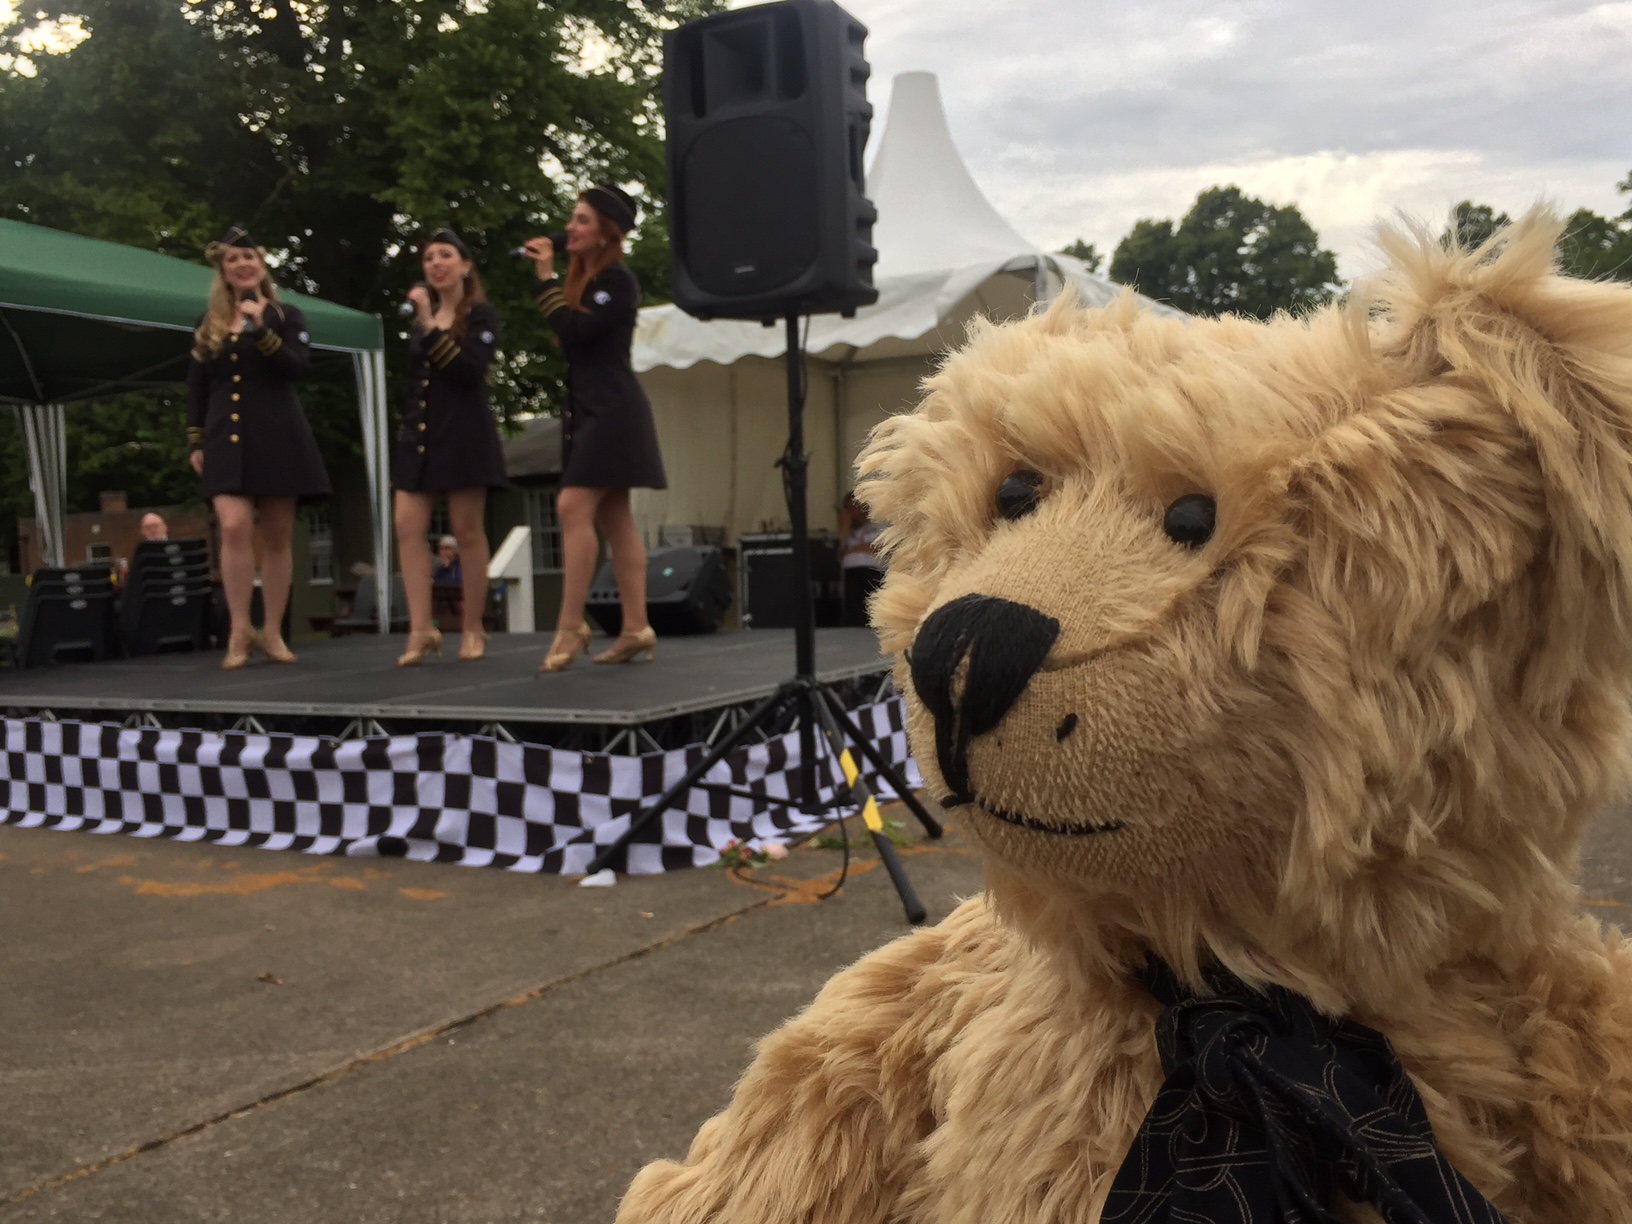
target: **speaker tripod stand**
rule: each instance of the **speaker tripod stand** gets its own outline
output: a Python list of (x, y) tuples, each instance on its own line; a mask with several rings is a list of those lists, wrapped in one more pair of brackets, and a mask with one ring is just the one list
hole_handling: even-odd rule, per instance
[[(835, 691), (815, 676), (814, 608), (810, 592), (810, 556), (807, 513), (807, 457), (804, 452), (803, 417), (805, 390), (802, 347), (796, 314), (786, 316), (789, 433), (787, 447), (781, 461), (790, 514), (795, 577), (801, 597), (795, 605), (795, 675), (781, 685), (654, 803), (636, 814), (624, 834), (597, 854), (587, 869), (592, 874), (605, 868), (642, 831), (695, 787), (762, 800), (768, 797), (700, 781), (712, 767), (755, 733), (773, 728), (791, 706), (798, 734), (800, 758), (788, 799), (768, 798), (771, 805), (812, 813), (849, 809), (860, 813), (903, 904), (909, 923), (923, 923), (926, 914), (886, 833), (877, 805), (846, 742), (854, 746), (911, 810), (931, 839), (941, 837), (942, 829), (908, 787), (900, 771), (861, 732)], [(845, 780), (830, 799), (822, 799), (818, 782), (818, 740), (823, 741)]]

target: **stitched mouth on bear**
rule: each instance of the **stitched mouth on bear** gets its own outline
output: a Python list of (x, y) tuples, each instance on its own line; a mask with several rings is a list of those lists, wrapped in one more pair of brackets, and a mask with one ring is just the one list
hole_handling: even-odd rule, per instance
[(971, 801), (984, 812), (1003, 822), (1030, 830), (1058, 836), (1088, 836), (1119, 831), (1125, 827), (1125, 822), (1117, 821), (1096, 825), (1068, 825), (1028, 816), (992, 805), (976, 796)]

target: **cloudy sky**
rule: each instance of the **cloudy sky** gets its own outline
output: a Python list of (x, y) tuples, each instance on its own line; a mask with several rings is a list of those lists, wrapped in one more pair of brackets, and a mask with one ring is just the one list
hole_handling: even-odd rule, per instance
[(955, 141), (980, 186), (1023, 235), (1052, 249), (1081, 236), (1108, 252), (1138, 217), (1181, 217), (1201, 188), (1230, 181), (1273, 202), (1298, 204), (1351, 276), (1370, 265), (1367, 232), (1377, 218), (1401, 210), (1438, 220), (1463, 197), (1518, 211), (1540, 198), (1617, 215), (1632, 202), (1614, 189), (1632, 170), (1632, 1), (1593, 4), (1524, 0), (1163, 0), (840, 0), (868, 29), (877, 143), (894, 73), (918, 69), (937, 73)]

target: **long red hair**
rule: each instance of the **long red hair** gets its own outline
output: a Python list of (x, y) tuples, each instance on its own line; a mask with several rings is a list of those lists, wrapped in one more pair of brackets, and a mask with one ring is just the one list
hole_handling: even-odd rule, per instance
[[(623, 244), (624, 234), (620, 228), (590, 204), (595, 216), (604, 245), (599, 246), (588, 257), (576, 252), (570, 254), (563, 293), (568, 305), (574, 310), (583, 311), (582, 299), (585, 288), (601, 272), (624, 258)], [(580, 201), (589, 202), (580, 196)]]

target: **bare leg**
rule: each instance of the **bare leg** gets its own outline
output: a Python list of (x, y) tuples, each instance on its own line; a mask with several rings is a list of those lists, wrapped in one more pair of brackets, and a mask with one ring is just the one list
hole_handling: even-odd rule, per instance
[(646, 587), (647, 559), (644, 541), (631, 513), (628, 489), (609, 489), (601, 500), (596, 517), (601, 533), (608, 542), (622, 610), (621, 637), (631, 637), (647, 628)]
[(485, 635), (483, 620), (488, 590), (487, 572), (490, 556), (484, 521), (486, 488), (451, 491), (447, 494), (451, 529), (458, 543), (462, 577), (463, 601), (461, 657), (479, 657), (478, 648)]
[(291, 537), (297, 499), (290, 497), (259, 498), (259, 526), (263, 549), (261, 566), (264, 619), (263, 636), (269, 656), (285, 653), (282, 629), (283, 618), (290, 598), (292, 575)]
[[(409, 613), (411, 641), (420, 642), (432, 634), (431, 561), (427, 538), (434, 501), (434, 494), (398, 490), (395, 494), (394, 519), (398, 549)], [(381, 616), (389, 618), (389, 610), (381, 608)]]
[(557, 499), (557, 513), (561, 528), (563, 559), (563, 585), (562, 600), (557, 622), (557, 631), (577, 631), (584, 622), (584, 610), (599, 551), (595, 527), (596, 509), (607, 490), (571, 486), (560, 489)]
[(220, 530), (220, 566), (223, 586), (231, 621), (231, 638), (235, 641), (247, 640), (253, 632), (250, 615), (255, 571), (253, 546), (254, 504), (250, 498), (220, 493), (212, 499)]

